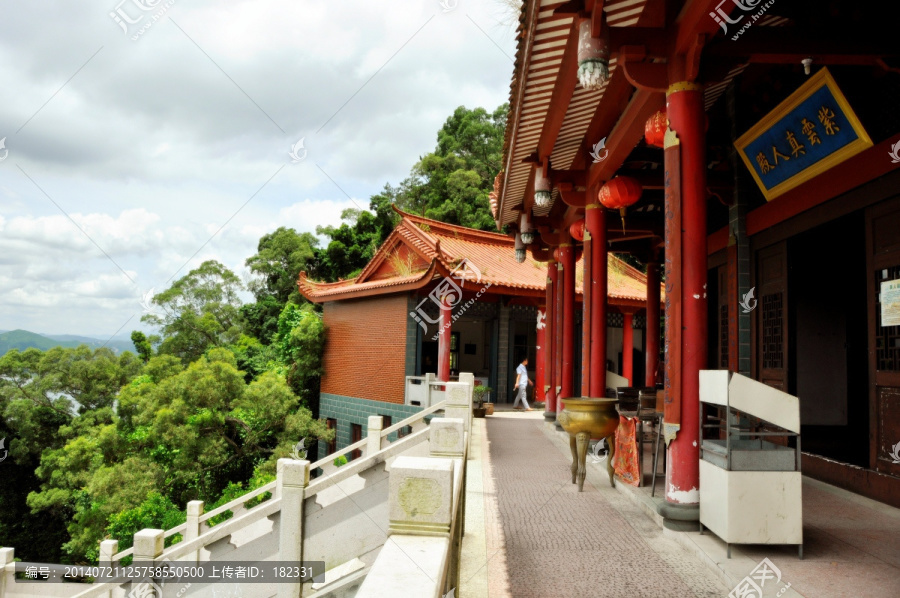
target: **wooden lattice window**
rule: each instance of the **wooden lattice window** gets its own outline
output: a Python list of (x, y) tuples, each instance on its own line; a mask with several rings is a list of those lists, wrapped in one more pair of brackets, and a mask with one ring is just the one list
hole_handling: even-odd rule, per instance
[(877, 272), (875, 283), (876, 287), (875, 292), (878, 299), (875, 306), (876, 316), (875, 343), (876, 361), (877, 371), (895, 372), (900, 371), (900, 326), (890, 326), (882, 327), (881, 322), (881, 304), (880, 299), (881, 283), (888, 280), (895, 280), (900, 278), (900, 266), (895, 266)]
[(778, 292), (762, 296), (762, 312), (763, 368), (770, 369), (780, 369), (784, 367), (784, 335), (783, 292)]

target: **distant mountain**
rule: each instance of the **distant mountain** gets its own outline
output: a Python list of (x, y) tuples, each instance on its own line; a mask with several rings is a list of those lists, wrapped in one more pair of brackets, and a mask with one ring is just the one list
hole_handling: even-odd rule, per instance
[(108, 342), (104, 339), (74, 335), (43, 335), (23, 330), (16, 330), (0, 333), (0, 356), (12, 349), (24, 350), (30, 348), (36, 348), (40, 350), (47, 350), (57, 346), (70, 348), (85, 344), (93, 350), (105, 345), (117, 354), (126, 351), (136, 352), (132, 341), (121, 338), (114, 338)]

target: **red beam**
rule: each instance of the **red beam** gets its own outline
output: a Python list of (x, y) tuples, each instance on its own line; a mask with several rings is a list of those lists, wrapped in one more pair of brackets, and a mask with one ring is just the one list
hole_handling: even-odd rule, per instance
[(541, 161), (548, 159), (553, 150), (577, 84), (577, 54), (578, 34), (577, 19), (574, 18), (554, 86), (549, 109), (544, 121), (542, 132), (538, 143), (537, 152)]
[(603, 161), (591, 165), (586, 183), (590, 187), (612, 178), (625, 161), (632, 150), (640, 141), (643, 137), (645, 124), (647, 119), (665, 106), (665, 98), (662, 94), (639, 90), (634, 95), (612, 131), (607, 138), (606, 146), (609, 150), (609, 156)]

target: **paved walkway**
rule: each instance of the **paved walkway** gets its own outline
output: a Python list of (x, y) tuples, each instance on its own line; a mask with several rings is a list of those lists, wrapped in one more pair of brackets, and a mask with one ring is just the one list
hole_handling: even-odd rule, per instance
[[(480, 437), (484, 501), (486, 582), (489, 598), (650, 597), (688, 596), (725, 597), (729, 591), (697, 557), (663, 534), (661, 529), (630, 500), (597, 475), (589, 475), (581, 494), (571, 482), (570, 459), (545, 433), (542, 413), (538, 411), (527, 413), (499, 412), (486, 419), (486, 437)], [(468, 572), (464, 566), (461, 598), (466, 598)]]

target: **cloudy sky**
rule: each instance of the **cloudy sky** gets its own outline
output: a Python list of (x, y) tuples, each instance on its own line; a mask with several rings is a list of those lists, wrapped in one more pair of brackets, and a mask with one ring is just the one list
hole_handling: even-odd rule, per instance
[(31, 0), (0, 3), (0, 139), (6, 138), (0, 153), (0, 330), (22, 329), (45, 333), (111, 336), (140, 328), (141, 298), (153, 289), (159, 291), (206, 259), (217, 259), (246, 278), (245, 259), (254, 253), (259, 237), (281, 225), (312, 232), (317, 225), (337, 224), (343, 208), (368, 205), (368, 196), (402, 179), (419, 156), (434, 149), (437, 130), (456, 106), (494, 108), (508, 99), (515, 31), (506, 1), (496, 0), (341, 0), (261, 0), (217, 2), (206, 0)]

